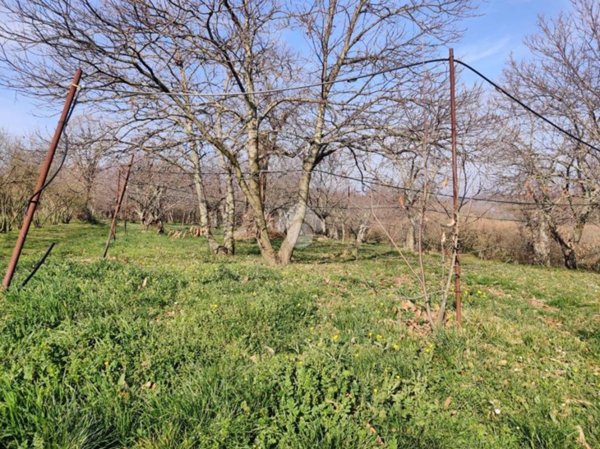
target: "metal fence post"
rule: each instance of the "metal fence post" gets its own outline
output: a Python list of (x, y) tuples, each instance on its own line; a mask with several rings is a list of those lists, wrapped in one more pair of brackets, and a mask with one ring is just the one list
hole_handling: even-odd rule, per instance
[(7, 289), (10, 285), (20, 257), (27, 235), (43, 190), (45, 186), (46, 180), (56, 152), (56, 150), (70, 114), (72, 105), (78, 88), (82, 73), (81, 69), (77, 69), (69, 89), (62, 112), (43, 164), (42, 164), (34, 190), (34, 193), (29, 201), (21, 229), (10, 260), (7, 269), (2, 285), (3, 289)]
[(461, 273), (460, 256), (459, 251), (460, 249), (458, 231), (459, 227), (459, 184), (458, 173), (457, 150), (457, 130), (456, 107), (456, 95), (455, 91), (456, 87), (454, 54), (452, 47), (449, 51), (449, 67), (450, 89), (451, 130), (452, 171), (453, 197), (453, 217), (455, 228), (454, 253), (455, 251), (454, 272), (456, 322), (460, 327), (462, 320), (461, 285)]

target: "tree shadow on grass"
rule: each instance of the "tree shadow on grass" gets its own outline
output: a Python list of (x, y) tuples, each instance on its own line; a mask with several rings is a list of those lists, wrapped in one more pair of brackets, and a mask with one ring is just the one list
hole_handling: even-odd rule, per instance
[(364, 244), (358, 249), (352, 245), (336, 242), (327, 241), (325, 242), (317, 242), (305, 248), (298, 249), (294, 252), (293, 261), (295, 263), (317, 264), (338, 263), (351, 263), (364, 261), (381, 260), (393, 260), (398, 258), (397, 252), (387, 246), (376, 243), (370, 243)]

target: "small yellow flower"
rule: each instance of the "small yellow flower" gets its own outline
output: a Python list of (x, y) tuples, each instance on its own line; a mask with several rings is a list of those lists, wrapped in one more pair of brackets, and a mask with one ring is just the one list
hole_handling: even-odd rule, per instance
[(340, 338), (339, 334), (336, 334), (332, 336), (332, 340), (333, 342), (337, 342)]
[(392, 349), (396, 351), (399, 351), (400, 349), (400, 345), (396, 343), (392, 345)]
[(382, 335), (378, 334), (376, 337), (377, 341), (382, 341), (384, 337)]

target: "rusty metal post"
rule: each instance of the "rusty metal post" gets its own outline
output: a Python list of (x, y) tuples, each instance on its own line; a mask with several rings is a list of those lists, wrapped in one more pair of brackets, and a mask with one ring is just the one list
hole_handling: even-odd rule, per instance
[[(118, 172), (117, 186), (115, 196), (115, 210), (117, 206), (118, 205), (120, 196), (121, 188), (121, 180), (122, 176), (123, 168), (124, 167), (120, 166)], [(111, 222), (111, 236), (112, 240), (116, 240), (116, 227), (117, 226), (113, 227)]]
[(115, 193), (115, 197), (114, 201), (115, 207), (118, 202), (120, 194), (121, 188), (121, 181), (123, 169), (123, 166), (119, 166), (118, 172), (117, 187)]
[(103, 258), (106, 258), (110, 244), (111, 239), (112, 239), (116, 232), (116, 227), (118, 215), (124, 198), (130, 174), (132, 165), (134, 160), (134, 154), (132, 154), (128, 165), (126, 169), (124, 178), (123, 182), (113, 216), (109, 233), (105, 246), (103, 254)]
[(461, 288), (461, 270), (459, 249), (460, 249), (458, 232), (459, 228), (459, 185), (458, 172), (457, 149), (457, 121), (456, 116), (455, 69), (454, 52), (452, 48), (449, 51), (449, 67), (450, 89), (451, 130), (452, 170), (453, 196), (453, 217), (455, 229), (454, 244), (455, 259), (454, 266), (455, 307), (456, 313), (456, 321), (459, 326), (461, 325), (462, 317)]
[(21, 229), (10, 260), (8, 266), (2, 285), (3, 289), (7, 289), (10, 285), (20, 257), (32, 221), (43, 190), (45, 185), (48, 174), (54, 158), (55, 153), (66, 124), (78, 88), (82, 73), (81, 69), (77, 69), (70, 86), (68, 92), (62, 112), (43, 164), (40, 170), (33, 194), (29, 201)]

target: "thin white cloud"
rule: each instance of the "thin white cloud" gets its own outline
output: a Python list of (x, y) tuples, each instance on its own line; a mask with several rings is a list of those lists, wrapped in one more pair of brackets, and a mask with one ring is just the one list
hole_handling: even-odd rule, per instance
[(472, 63), (483, 60), (502, 53), (508, 50), (508, 45), (511, 39), (509, 35), (493, 42), (488, 39), (480, 43), (466, 46), (461, 49), (462, 57), (466, 62)]

